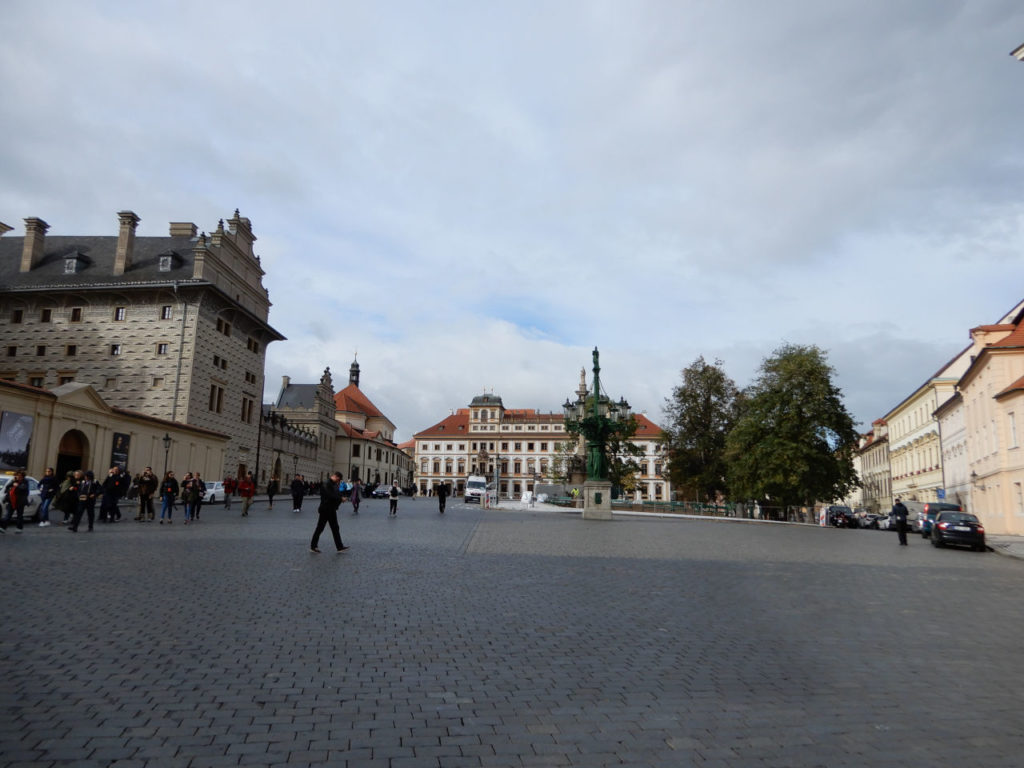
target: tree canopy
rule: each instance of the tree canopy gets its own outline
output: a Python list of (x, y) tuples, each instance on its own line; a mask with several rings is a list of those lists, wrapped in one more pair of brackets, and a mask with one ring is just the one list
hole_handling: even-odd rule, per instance
[(728, 481), (733, 498), (771, 501), (773, 505), (799, 505), (842, 498), (858, 484), (851, 457), (858, 438), (853, 421), (842, 400), (841, 391), (833, 384), (834, 371), (828, 363), (825, 353), (819, 347), (787, 344), (781, 347), (762, 363), (759, 376), (749, 390), (740, 416), (727, 438), (725, 453)]
[(670, 481), (683, 495), (696, 500), (714, 500), (718, 493), (727, 493), (725, 451), (726, 439), (737, 419), (740, 396), (737, 386), (726, 374), (720, 359), (709, 365), (701, 355), (689, 366), (682, 370), (682, 382), (673, 389), (672, 396), (666, 399), (665, 411), (668, 423), (665, 433), (668, 455), (667, 468)]

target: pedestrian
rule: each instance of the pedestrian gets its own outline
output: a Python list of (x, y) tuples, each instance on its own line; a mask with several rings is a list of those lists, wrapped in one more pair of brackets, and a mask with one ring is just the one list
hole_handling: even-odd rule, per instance
[(44, 477), (39, 482), (40, 499), (39, 516), (39, 527), (50, 527), (49, 510), (53, 500), (56, 496), (58, 489), (57, 481), (52, 466), (45, 469)]
[(907, 524), (908, 510), (898, 497), (895, 502), (891, 512), (894, 517), (899, 540), (899, 545), (908, 546), (907, 537)]
[(95, 501), (102, 489), (101, 485), (95, 481), (94, 474), (91, 470), (84, 473), (84, 477), (79, 483), (77, 489), (78, 504), (71, 524), (66, 530), (77, 532), (82, 516), (87, 515), (89, 533), (93, 531), (95, 516)]
[(62, 518), (61, 525), (67, 525), (71, 520), (77, 506), (77, 487), (78, 483), (83, 476), (80, 470), (68, 471), (65, 478), (62, 482), (54, 501), (53, 506), (62, 512)]
[(196, 492), (193, 509), (193, 518), (195, 522), (199, 522), (201, 510), (207, 490), (205, 483), (202, 479), (200, 473), (196, 472), (194, 475), (194, 483), (196, 487)]
[(290, 485), (291, 492), (293, 503), (293, 512), (300, 512), (305, 493), (305, 483), (302, 475), (296, 475), (293, 479)]
[(118, 501), (125, 493), (124, 480), (118, 465), (114, 465), (108, 470), (108, 474), (102, 484), (102, 493), (99, 518), (100, 522), (116, 522), (120, 515), (118, 509)]
[(160, 494), (162, 501), (162, 506), (160, 516), (160, 525), (164, 524), (165, 517), (168, 524), (172, 524), (172, 515), (176, 498), (179, 492), (179, 484), (173, 471), (168, 471), (161, 482), (160, 489)]
[(237, 483), (234, 477), (229, 476), (225, 478), (223, 485), (224, 491), (224, 509), (231, 509), (231, 497), (235, 492), (237, 487)]
[(438, 500), (439, 512), (443, 515), (446, 508), (446, 500), (448, 496), (448, 486), (444, 483), (440, 483), (437, 488), (436, 495)]
[(393, 481), (392, 485), (389, 491), (389, 496), (390, 500), (389, 504), (390, 510), (389, 512), (390, 516), (396, 516), (398, 504), (399, 492), (397, 481)]
[(339, 553), (350, 548), (343, 545), (337, 515), (337, 510), (342, 500), (342, 494), (340, 488), (342, 477), (340, 472), (331, 472), (329, 479), (323, 483), (321, 490), (321, 499), (318, 509), (318, 520), (311, 539), (310, 552), (319, 553), (318, 544), (319, 538), (326, 526), (330, 526), (336, 548)]
[(184, 513), (184, 524), (188, 525), (192, 517), (194, 511), (197, 487), (191, 472), (187, 472), (183, 478), (181, 484), (181, 498), (183, 503)]
[(279, 490), (279, 484), (276, 477), (272, 477), (267, 486), (268, 504), (268, 509), (272, 509), (273, 500), (274, 496), (278, 494)]
[(244, 478), (239, 481), (237, 488), (238, 495), (242, 500), (242, 516), (248, 516), (248, 511), (252, 503), (255, 492), (255, 485), (252, 473), (250, 470)]
[(147, 466), (138, 479), (139, 497), (139, 513), (135, 520), (140, 522), (147, 521), (153, 521), (155, 517), (153, 498), (158, 489), (158, 481), (151, 468)]
[(353, 515), (359, 515), (359, 507), (361, 502), (362, 488), (359, 480), (355, 479), (352, 484), (351, 497), (351, 501), (353, 508)]
[(28, 502), (29, 494), (29, 487), (24, 471), (17, 470), (6, 487), (5, 497), (3, 501), (4, 510), (2, 523), (0, 523), (0, 531), (5, 532), (11, 516), (15, 517), (16, 533), (20, 535), (23, 531), (23, 524), (24, 512)]

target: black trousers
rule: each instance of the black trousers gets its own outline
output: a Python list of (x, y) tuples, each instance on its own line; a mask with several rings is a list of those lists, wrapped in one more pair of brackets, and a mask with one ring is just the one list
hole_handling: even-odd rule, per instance
[(320, 537), (326, 526), (330, 526), (336, 547), (339, 551), (343, 546), (337, 514), (336, 510), (319, 511), (317, 524), (314, 531), (311, 542), (311, 548), (316, 548)]
[(897, 519), (897, 531), (900, 545), (907, 545), (907, 526), (906, 522), (901, 520)]
[(439, 509), (440, 513), (444, 513), (446, 506), (446, 496), (439, 496), (438, 499)]
[(87, 515), (89, 531), (93, 529), (95, 516), (94, 501), (80, 502), (74, 516), (70, 526), (72, 530), (77, 530), (83, 514)]

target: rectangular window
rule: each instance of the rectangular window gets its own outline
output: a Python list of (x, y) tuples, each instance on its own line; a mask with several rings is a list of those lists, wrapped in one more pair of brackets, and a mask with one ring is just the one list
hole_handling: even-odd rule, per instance
[(44, 376), (31, 376), (29, 379), (29, 384), (34, 387), (43, 388), (44, 382)]
[(22, 323), (23, 319), (23, 309), (16, 309), (12, 311), (11, 323), (18, 324)]
[(74, 375), (69, 375), (59, 375), (58, 380), (60, 385), (71, 383), (74, 381)]
[(110, 354), (113, 356), (119, 356), (122, 350), (120, 344), (112, 344), (110, 350)]
[(117, 383), (116, 378), (107, 378), (105, 382), (105, 389), (111, 390), (116, 389)]
[(113, 321), (124, 321), (126, 318), (126, 307), (115, 307), (114, 312)]
[(17, 347), (13, 345), (6, 347), (6, 357), (16, 357)]
[(534, 451), (535, 447), (535, 443), (531, 442), (527, 442), (527, 450), (530, 451)]
[(352, 445), (352, 455), (354, 459), (360, 457), (360, 444), (356, 443)]
[(66, 356), (76, 356), (77, 352), (77, 345), (66, 345)]
[(40, 315), (40, 322), (45, 323), (51, 322), (52, 314), (52, 310), (47, 308), (48, 309), (42, 309)]
[(164, 381), (163, 377), (154, 377), (152, 381), (152, 388), (159, 389), (163, 387)]
[(157, 346), (156, 353), (159, 355), (163, 355), (167, 354), (168, 350), (168, 343), (159, 343)]
[(78, 322), (82, 321), (83, 313), (83, 309), (80, 307), (71, 308), (70, 322)]
[(163, 305), (161, 309), (160, 319), (164, 320), (168, 320), (172, 319), (172, 307), (169, 305)]
[(540, 445), (540, 450), (542, 451), (546, 451), (548, 450), (548, 446), (547, 442), (541, 442)]
[(215, 384), (212, 384), (210, 389), (209, 408), (210, 411), (218, 413), (222, 413), (224, 392), (223, 388)]
[(36, 350), (36, 356), (45, 356), (46, 350), (46, 345), (37, 345)]
[(522, 449), (522, 443), (520, 442), (515, 442), (514, 445), (514, 450), (517, 451), (521, 451)]
[(217, 318), (216, 325), (217, 331), (229, 337), (231, 336), (231, 324), (225, 321), (221, 318)]
[(260, 344), (250, 336), (247, 341), (247, 348), (251, 351), (255, 353), (259, 353), (260, 349)]

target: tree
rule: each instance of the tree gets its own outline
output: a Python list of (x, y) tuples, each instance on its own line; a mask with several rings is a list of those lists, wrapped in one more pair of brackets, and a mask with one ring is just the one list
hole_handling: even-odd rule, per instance
[(828, 365), (825, 353), (817, 347), (786, 344), (762, 363), (759, 376), (748, 392), (748, 399), (737, 422), (726, 441), (727, 476), (733, 498), (770, 501), (773, 506), (803, 505), (842, 498), (858, 485), (852, 458), (858, 437), (852, 418), (846, 410), (840, 391), (833, 383), (834, 370)]
[(673, 389), (672, 397), (666, 399), (665, 411), (668, 423), (664, 434), (668, 453), (667, 470), (668, 476), (674, 487), (686, 496), (699, 500), (714, 500), (719, 492), (726, 493), (725, 478), (726, 474), (725, 453), (726, 437), (736, 422), (740, 398), (740, 393), (734, 382), (726, 375), (720, 359), (709, 365), (701, 355), (688, 367), (682, 370), (682, 383)]

